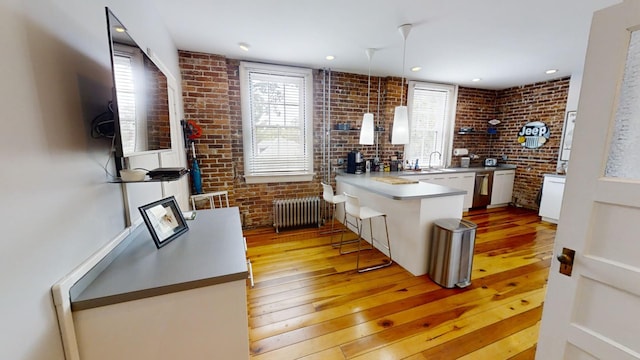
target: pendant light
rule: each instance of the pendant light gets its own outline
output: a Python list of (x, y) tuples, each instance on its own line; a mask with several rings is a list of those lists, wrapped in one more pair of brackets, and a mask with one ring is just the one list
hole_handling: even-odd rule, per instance
[(364, 114), (361, 128), (360, 135), (359, 144), (368, 145), (374, 145), (374, 115), (369, 111), (370, 95), (371, 59), (375, 50), (370, 48), (365, 51), (369, 61), (368, 80), (367, 112)]
[(401, 99), (400, 106), (395, 106), (394, 118), (392, 130), (391, 141), (392, 144), (409, 144), (409, 126), (407, 106), (403, 106), (404, 100), (404, 74), (406, 50), (406, 40), (412, 26), (411, 24), (403, 24), (398, 29), (403, 38), (403, 57), (402, 72), (401, 95)]

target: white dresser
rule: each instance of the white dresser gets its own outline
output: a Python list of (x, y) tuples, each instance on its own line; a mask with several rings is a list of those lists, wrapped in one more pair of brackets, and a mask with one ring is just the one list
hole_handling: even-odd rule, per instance
[(247, 267), (238, 207), (209, 210), (198, 210), (196, 220), (187, 222), (190, 230), (158, 251), (144, 225), (133, 233), (131, 243), (100, 273), (84, 288), (71, 290), (71, 303), (79, 353), (81, 360), (144, 359), (249, 359), (249, 349), (246, 292)]

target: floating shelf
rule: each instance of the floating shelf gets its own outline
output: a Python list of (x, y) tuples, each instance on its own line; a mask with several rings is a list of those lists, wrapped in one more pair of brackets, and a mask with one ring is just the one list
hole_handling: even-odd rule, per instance
[(499, 133), (495, 132), (497, 133), (482, 132), (478, 131), (470, 132), (466, 132), (458, 131), (457, 134), (462, 135), (496, 135)]
[(171, 177), (149, 178), (145, 178), (144, 180), (136, 181), (124, 181), (120, 178), (112, 178), (107, 182), (110, 183), (141, 183), (162, 182), (169, 182), (178, 180), (185, 176), (188, 172), (186, 173), (181, 175), (177, 177)]
[[(356, 128), (352, 129), (333, 129), (330, 131), (339, 132), (347, 132), (360, 131), (360, 129), (359, 128)], [(386, 130), (375, 130), (375, 132), (383, 132)]]

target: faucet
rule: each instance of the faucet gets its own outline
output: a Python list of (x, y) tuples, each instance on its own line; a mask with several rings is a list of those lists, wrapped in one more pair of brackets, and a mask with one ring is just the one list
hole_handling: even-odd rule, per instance
[(442, 154), (438, 151), (434, 151), (430, 153), (429, 157), (429, 161), (428, 168), (431, 169), (432, 169), (431, 161), (432, 159), (432, 155), (434, 154), (438, 154), (440, 159), (442, 158)]

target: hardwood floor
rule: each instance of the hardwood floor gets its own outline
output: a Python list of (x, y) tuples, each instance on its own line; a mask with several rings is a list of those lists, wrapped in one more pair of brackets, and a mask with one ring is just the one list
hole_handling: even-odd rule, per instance
[[(533, 359), (555, 234), (555, 225), (541, 222), (536, 213), (528, 210), (509, 207), (489, 210), (474, 210), (464, 217), (478, 225), (471, 285), (463, 289), (445, 289), (432, 282), (427, 275), (415, 277), (398, 265), (360, 274), (355, 272), (355, 254), (341, 255), (329, 245), (331, 236), (320, 234), (330, 227), (283, 231), (278, 235), (271, 227), (246, 231), (248, 255), (253, 264), (255, 288), (248, 288), (248, 309), (251, 359), (413, 359)], [(373, 263), (384, 258), (376, 249), (362, 254)]]

